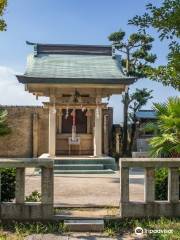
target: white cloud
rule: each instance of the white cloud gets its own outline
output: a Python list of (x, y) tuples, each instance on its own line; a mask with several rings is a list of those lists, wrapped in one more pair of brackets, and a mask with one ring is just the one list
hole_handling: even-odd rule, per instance
[(35, 96), (30, 93), (29, 93), (24, 90), (24, 85), (19, 83), (15, 75), (18, 74), (12, 69), (4, 66), (0, 66), (0, 105), (41, 105), (41, 102), (44, 101), (44, 98), (41, 98), (41, 100), (36, 100)]

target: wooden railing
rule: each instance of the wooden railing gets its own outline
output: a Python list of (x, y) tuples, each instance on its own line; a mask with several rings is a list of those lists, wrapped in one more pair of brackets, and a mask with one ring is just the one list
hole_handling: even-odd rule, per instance
[[(161, 158), (121, 158), (120, 161), (120, 207), (121, 217), (148, 217), (171, 216), (180, 216), (179, 186), (179, 174), (178, 170), (180, 167), (180, 159), (174, 158), (165, 159)], [(144, 181), (144, 202), (134, 202), (129, 200), (129, 168), (135, 168), (137, 167), (144, 168), (145, 172)], [(155, 201), (155, 168), (168, 168), (168, 201)]]
[[(31, 220), (38, 220), (49, 219), (53, 217), (53, 202), (54, 190), (53, 167), (53, 160), (43, 159), (0, 159), (0, 168), (16, 168), (16, 177), (15, 198), (15, 202), (1, 202), (0, 207), (0, 219), (15, 219), (24, 220), (22, 219)], [(41, 193), (42, 197), (41, 202), (25, 202), (25, 168), (41, 168)]]

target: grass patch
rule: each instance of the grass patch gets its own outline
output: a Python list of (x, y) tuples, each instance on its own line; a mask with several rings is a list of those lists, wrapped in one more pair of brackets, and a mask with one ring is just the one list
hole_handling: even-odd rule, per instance
[(63, 221), (55, 223), (40, 223), (42, 222), (21, 223), (13, 221), (14, 222), (6, 223), (1, 223), (0, 226), (0, 240), (20, 240), (25, 238), (23, 237), (33, 234), (47, 234), (49, 233), (62, 234), (67, 231), (64, 226)]
[[(138, 239), (157, 240), (176, 240), (180, 239), (180, 218), (166, 218), (161, 218), (155, 219), (149, 218), (139, 219), (129, 218), (125, 218), (117, 220), (105, 220), (105, 230), (102, 235), (111, 237), (116, 236), (126, 236), (130, 235), (136, 237), (134, 231), (136, 227), (142, 227), (144, 231), (145, 229), (150, 230), (172, 230), (172, 233), (156, 233), (150, 232), (144, 235)], [(29, 223), (19, 223), (14, 221), (10, 223), (0, 223), (0, 240), (23, 240), (27, 236), (33, 234), (46, 234), (50, 233), (54, 234), (67, 235), (68, 231), (64, 226), (63, 221), (50, 223), (33, 222)]]
[[(180, 218), (166, 218), (162, 217), (157, 219), (147, 218), (141, 219), (125, 218), (118, 220), (106, 220), (105, 223), (105, 234), (112, 237), (118, 235), (122, 236), (128, 234), (128, 233), (132, 235), (136, 236), (134, 233), (136, 227), (140, 227), (144, 229), (144, 233), (147, 229), (149, 232), (144, 234), (143, 239), (153, 240), (151, 239), (160, 240), (176, 240), (180, 239)], [(155, 233), (152, 231), (149, 230), (172, 230), (172, 233)]]

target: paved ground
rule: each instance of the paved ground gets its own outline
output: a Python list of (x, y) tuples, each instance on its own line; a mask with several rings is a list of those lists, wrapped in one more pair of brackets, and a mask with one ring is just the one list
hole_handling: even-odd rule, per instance
[[(119, 194), (119, 173), (117, 172), (116, 174), (96, 175), (59, 175), (54, 177), (55, 194), (54, 196), (55, 200), (55, 204), (59, 204), (67, 207), (72, 206), (76, 207), (77, 206), (102, 206), (106, 205), (111, 206), (118, 206), (120, 197)], [(144, 177), (143, 172), (138, 170), (139, 171), (131, 171), (130, 176), (130, 200), (139, 201), (143, 201), (143, 185)], [(40, 192), (40, 183), (41, 181), (40, 176), (35, 176), (30, 172), (28, 170), (26, 178), (26, 195), (29, 195), (32, 191), (36, 190)]]
[[(128, 234), (124, 234), (124, 236), (120, 237), (108, 237), (104, 235), (100, 234), (90, 233), (73, 233), (73, 234), (66, 236), (51, 234), (45, 234), (43, 235), (39, 234), (33, 235), (26, 237), (26, 240), (132, 240), (136, 239), (135, 236), (131, 236)], [(138, 239), (140, 239), (139, 237)]]

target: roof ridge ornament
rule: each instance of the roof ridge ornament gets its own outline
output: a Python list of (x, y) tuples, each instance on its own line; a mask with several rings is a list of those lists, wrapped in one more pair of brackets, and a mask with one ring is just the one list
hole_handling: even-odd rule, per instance
[(31, 46), (36, 45), (38, 44), (28, 41), (26, 41), (27, 46), (28, 45), (33, 45)]
[(34, 56), (36, 57), (38, 54), (38, 45), (39, 44), (35, 43), (29, 41), (26, 41), (26, 44), (29, 45), (34, 46)]
[(71, 54), (94, 55), (111, 56), (111, 50), (112, 52), (111, 45), (91, 45), (73, 44), (49, 44), (35, 43), (28, 41), (26, 41), (27, 46), (28, 45), (35, 46), (33, 47), (37, 46), (37, 54)]

